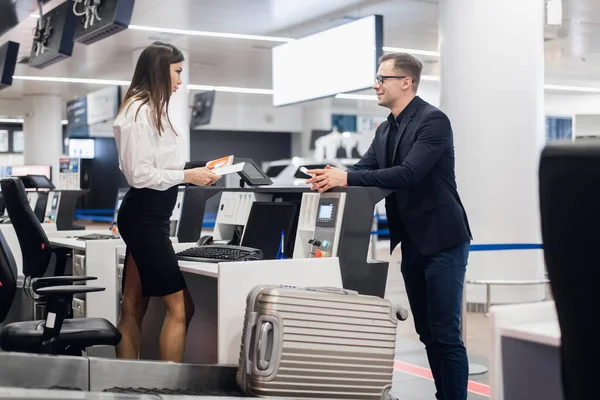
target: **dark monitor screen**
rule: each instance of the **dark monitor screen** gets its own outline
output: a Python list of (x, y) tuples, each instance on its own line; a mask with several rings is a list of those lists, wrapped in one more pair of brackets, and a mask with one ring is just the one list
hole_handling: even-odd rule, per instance
[(247, 158), (235, 158), (235, 163), (239, 163), (244, 162), (244, 166), (242, 170), (238, 173), (244, 182), (250, 186), (257, 186), (270, 185), (273, 183), (271, 179), (262, 170), (254, 160)]
[(37, 188), (41, 188), (54, 189), (55, 187), (52, 183), (46, 176), (42, 175), (29, 175), (29, 176), (32, 180), (36, 186)]
[(18, 176), (22, 181), (25, 188), (28, 189), (53, 189), (56, 187), (52, 183), (46, 176), (42, 175), (28, 175), (24, 176)]
[(243, 237), (241, 245), (259, 249), (263, 252), (263, 259), (276, 259), (280, 247), (282, 230), (284, 233), (284, 254), (286, 258), (292, 258), (299, 213), (299, 208), (297, 204), (286, 202), (254, 202), (252, 206), (246, 226), (244, 230)]
[(215, 91), (208, 91), (206, 92), (199, 93), (194, 96), (194, 100), (192, 104), (192, 113), (190, 125), (190, 129), (196, 129), (202, 126), (210, 123), (211, 119), (212, 113), (215, 97)]
[[(19, 49), (19, 43), (9, 41), (0, 46), (0, 89), (7, 87), (12, 85), (13, 80), (13, 76), (17, 62), (18, 53)], [(0, 7), (1, 10), (4, 7)]]

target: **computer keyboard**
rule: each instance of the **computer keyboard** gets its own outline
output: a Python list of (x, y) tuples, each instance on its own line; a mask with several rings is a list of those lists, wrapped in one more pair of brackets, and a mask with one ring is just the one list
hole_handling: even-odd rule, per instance
[(240, 261), (261, 260), (263, 256), (262, 251), (259, 249), (241, 246), (227, 245), (205, 245), (201, 246), (196, 246), (176, 253), (178, 259), (182, 260), (215, 262), (228, 261)]
[(110, 234), (89, 234), (87, 235), (78, 236), (77, 239), (79, 240), (100, 240), (113, 239), (117, 238), (114, 235)]

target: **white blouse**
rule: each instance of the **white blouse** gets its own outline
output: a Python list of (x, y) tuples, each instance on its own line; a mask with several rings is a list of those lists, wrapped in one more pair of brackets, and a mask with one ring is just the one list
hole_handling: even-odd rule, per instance
[(148, 188), (163, 191), (173, 186), (184, 183), (184, 174), (183, 170), (185, 163), (182, 140), (171, 127), (166, 117), (163, 117), (163, 131), (161, 137), (150, 116), (152, 111), (148, 105), (140, 106), (142, 101), (134, 101), (129, 107), (125, 107), (117, 117), (114, 123), (113, 128), (119, 159), (119, 166), (126, 178), (129, 185), (135, 188)]

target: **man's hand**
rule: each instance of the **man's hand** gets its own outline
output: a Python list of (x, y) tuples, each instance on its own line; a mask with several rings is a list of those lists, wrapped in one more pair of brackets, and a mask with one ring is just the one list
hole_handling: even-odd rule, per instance
[(338, 168), (334, 168), (328, 165), (327, 165), (325, 169), (320, 169), (308, 170), (307, 174), (311, 175), (311, 179), (307, 179), (306, 183), (311, 185), (311, 190), (317, 190), (321, 193), (336, 187), (347, 187), (347, 172)]

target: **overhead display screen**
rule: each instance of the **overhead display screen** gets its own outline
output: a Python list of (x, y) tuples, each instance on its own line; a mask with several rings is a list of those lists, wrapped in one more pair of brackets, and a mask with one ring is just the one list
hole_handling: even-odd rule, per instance
[(378, 66), (378, 59), (382, 56), (383, 34), (383, 17), (378, 15), (372, 15), (272, 48), (273, 106), (279, 106), (297, 103), (369, 88), (373, 85)]

